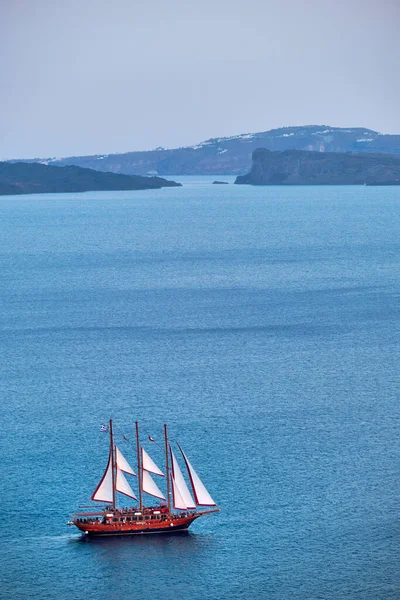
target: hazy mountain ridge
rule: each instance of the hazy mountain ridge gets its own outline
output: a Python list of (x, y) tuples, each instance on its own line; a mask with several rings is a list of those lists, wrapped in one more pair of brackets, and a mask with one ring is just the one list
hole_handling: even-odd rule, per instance
[(0, 162), (0, 195), (7, 195), (41, 193), (50, 193), (119, 190), (133, 190), (156, 189), (163, 187), (180, 186), (180, 184), (160, 178), (122, 175), (111, 173), (102, 173), (95, 170), (87, 169), (76, 166), (50, 166), (36, 163), (16, 162)]
[(238, 176), (235, 182), (237, 184), (264, 185), (360, 185), (364, 184), (377, 185), (400, 185), (400, 156), (380, 154), (376, 155), (355, 153), (339, 153), (331, 152), (327, 153), (296, 150), (288, 150), (281, 152), (273, 152), (267, 149), (261, 148), (254, 151), (251, 171), (246, 175)]
[(400, 154), (400, 135), (384, 135), (372, 130), (363, 128), (341, 128), (322, 125), (287, 127), (256, 133), (249, 133), (225, 137), (212, 138), (192, 146), (174, 149), (159, 148), (149, 151), (138, 151), (119, 154), (80, 156), (51, 159), (31, 159), (33, 161), (56, 165), (75, 165), (105, 172), (121, 173), (133, 175), (217, 175), (242, 174), (250, 169), (252, 153), (255, 149), (262, 147), (270, 150), (281, 151), (292, 149), (322, 152), (350, 152)]

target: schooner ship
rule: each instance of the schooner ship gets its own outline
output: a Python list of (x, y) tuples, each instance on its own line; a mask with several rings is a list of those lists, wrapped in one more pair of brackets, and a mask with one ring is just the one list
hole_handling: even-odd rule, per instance
[[(140, 444), (138, 422), (135, 423), (136, 437), (137, 474), (132, 468), (114, 441), (112, 419), (107, 427), (110, 435), (110, 450), (106, 469), (97, 487), (90, 498), (94, 501), (105, 503), (103, 510), (91, 510), (83, 512), (76, 512), (68, 523), (75, 526), (87, 536), (97, 536), (186, 532), (193, 521), (201, 516), (220, 511), (204, 485), (180, 445), (177, 444), (187, 470), (192, 491), (190, 491), (168, 439), (167, 426), (164, 425), (165, 459), (165, 475)], [(136, 501), (138, 506), (122, 508), (117, 507), (117, 493), (124, 495)], [(166, 497), (153, 478), (153, 475), (166, 478)], [(126, 475), (138, 477), (138, 498), (133, 490)], [(155, 498), (160, 502), (155, 506), (146, 506), (144, 502), (144, 494)], [(209, 507), (205, 511), (202, 507)], [(101, 426), (106, 430), (107, 426)]]

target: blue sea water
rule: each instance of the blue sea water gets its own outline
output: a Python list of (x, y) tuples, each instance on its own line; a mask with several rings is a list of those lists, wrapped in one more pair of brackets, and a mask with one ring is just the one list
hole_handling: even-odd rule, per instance
[[(400, 524), (399, 481), (400, 187), (278, 187), (212, 186), (210, 178), (180, 178), (185, 187), (142, 192), (113, 192), (5, 197), (0, 198), (0, 274), (1, 520), (0, 595), (6, 600), (155, 599), (386, 600), (400, 598)], [(179, 440), (222, 511), (194, 522), (189, 535), (85, 540), (65, 522), (78, 504), (86, 504), (106, 464), (108, 439), (99, 426), (113, 416), (121, 449), (132, 462), (135, 456), (121, 433), (133, 439), (133, 422), (139, 419), (144, 446), (162, 464), (162, 451), (145, 440), (148, 434), (161, 442), (163, 422), (168, 423), (172, 440)]]

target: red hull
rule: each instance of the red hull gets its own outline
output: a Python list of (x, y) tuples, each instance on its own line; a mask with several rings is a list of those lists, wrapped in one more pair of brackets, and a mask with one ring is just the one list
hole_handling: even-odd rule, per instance
[(167, 533), (185, 532), (194, 520), (203, 515), (219, 511), (219, 509), (207, 511), (195, 512), (179, 514), (169, 513), (167, 509), (156, 510), (154, 509), (144, 509), (142, 514), (131, 511), (125, 509), (114, 513), (108, 511), (76, 514), (70, 524), (75, 526), (86, 535), (93, 536), (125, 535)]
[(126, 535), (141, 534), (182, 532), (186, 531), (192, 522), (200, 515), (196, 515), (189, 518), (170, 518), (164, 521), (157, 521), (129, 522), (105, 523), (85, 520), (81, 521), (74, 519), (74, 525), (81, 531), (87, 535), (93, 536), (110, 535)]

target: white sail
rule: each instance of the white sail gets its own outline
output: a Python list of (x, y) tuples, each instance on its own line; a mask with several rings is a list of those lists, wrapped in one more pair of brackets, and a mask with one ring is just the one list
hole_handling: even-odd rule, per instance
[(142, 471), (142, 491), (150, 495), (161, 499), (166, 500), (165, 496), (164, 496), (159, 488), (150, 475), (147, 471)]
[(117, 466), (116, 475), (116, 482), (115, 487), (116, 491), (117, 491), (125, 495), (135, 499), (137, 500), (137, 498), (130, 486), (121, 469)]
[(122, 453), (117, 446), (115, 446), (116, 452), (116, 463), (120, 470), (128, 474), (135, 475), (137, 475), (136, 474), (125, 458)]
[(145, 450), (142, 447), (142, 468), (146, 471), (150, 472), (154, 474), (164, 476), (164, 475)]
[(113, 502), (113, 482), (112, 455), (110, 451), (110, 453), (107, 466), (102, 478), (99, 483), (91, 498), (91, 499), (95, 501), (106, 502)]
[(183, 503), (185, 504), (185, 508), (195, 509), (196, 505), (191, 495), (187, 485), (185, 481), (181, 470), (174, 454), (171, 447), (170, 448), (173, 477), (178, 487), (182, 497)]
[(204, 506), (216, 506), (216, 504), (212, 498), (199, 477), (183, 451), (179, 444), (178, 445), (180, 450), (182, 454), (186, 464), (188, 471), (194, 494), (197, 505)]
[(181, 491), (173, 475), (171, 474), (172, 489), (173, 497), (173, 504), (175, 509), (181, 510), (185, 510), (188, 508), (185, 503), (183, 499)]

